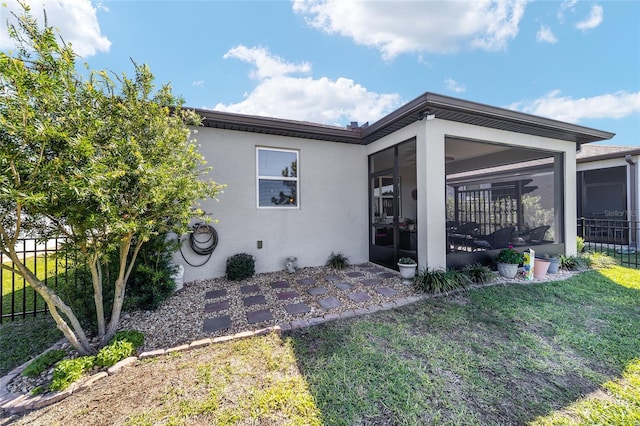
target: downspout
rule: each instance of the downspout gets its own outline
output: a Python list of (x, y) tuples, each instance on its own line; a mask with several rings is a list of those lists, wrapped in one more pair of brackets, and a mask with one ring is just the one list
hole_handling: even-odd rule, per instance
[(637, 167), (636, 160), (635, 162), (630, 154), (625, 155), (625, 160), (629, 165), (629, 174), (630, 172), (629, 181), (629, 204), (627, 216), (631, 230), (636, 231), (630, 233), (631, 235), (632, 241), (630, 241), (630, 246), (637, 247), (638, 235), (637, 225), (640, 218), (638, 218), (638, 201), (637, 196), (638, 192), (637, 171)]

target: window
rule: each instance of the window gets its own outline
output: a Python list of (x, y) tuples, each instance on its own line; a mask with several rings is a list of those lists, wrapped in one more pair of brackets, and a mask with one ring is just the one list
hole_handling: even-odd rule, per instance
[(299, 208), (299, 202), (298, 159), (299, 155), (298, 151), (280, 149), (262, 148), (257, 148), (257, 202), (259, 208)]

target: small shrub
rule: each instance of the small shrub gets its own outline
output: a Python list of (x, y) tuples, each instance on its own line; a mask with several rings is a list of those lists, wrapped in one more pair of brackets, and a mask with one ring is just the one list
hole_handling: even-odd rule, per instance
[(475, 264), (467, 265), (462, 269), (463, 273), (467, 275), (472, 283), (481, 284), (486, 283), (492, 281), (495, 277), (495, 273), (487, 266), (476, 263)]
[(236, 281), (252, 277), (255, 273), (255, 260), (252, 255), (245, 253), (240, 253), (232, 256), (227, 259), (226, 268), (226, 277), (230, 280)]
[(95, 365), (102, 367), (111, 367), (121, 360), (127, 358), (136, 352), (134, 346), (130, 341), (124, 340), (119, 340), (111, 343), (100, 350), (95, 358)]
[(44, 393), (46, 389), (42, 386), (37, 386), (31, 390), (30, 394), (33, 396), (35, 396)]
[(116, 333), (112, 339), (110, 343), (123, 340), (128, 341), (132, 343), (135, 349), (139, 348), (144, 342), (144, 334), (136, 330), (124, 330)]
[(568, 256), (560, 255), (560, 266), (564, 269), (574, 271), (583, 270), (591, 267), (591, 261), (588, 257), (584, 256)]
[(133, 355), (138, 347), (140, 347), (144, 341), (144, 335), (138, 331), (132, 330), (127, 330), (116, 333), (109, 344), (101, 349), (96, 356), (95, 364), (100, 367), (111, 367), (121, 360)]
[(64, 358), (66, 354), (66, 350), (51, 350), (41, 355), (35, 359), (23, 370), (22, 375), (26, 377), (36, 377), (53, 365)]
[(414, 285), (416, 289), (423, 292), (436, 294), (450, 291), (456, 289), (465, 287), (469, 282), (469, 278), (460, 271), (452, 270), (432, 269), (426, 268), (425, 270), (418, 272), (414, 281)]
[(332, 252), (327, 260), (326, 265), (331, 268), (339, 270), (347, 268), (350, 264), (348, 258), (344, 254), (340, 253), (336, 253)]
[(416, 264), (416, 262), (413, 258), (407, 257), (403, 257), (398, 260), (398, 262), (399, 264), (414, 265)]
[(591, 268), (596, 269), (606, 269), (618, 265), (618, 261), (614, 258), (604, 253), (596, 252), (588, 253), (582, 256), (587, 259)]
[(578, 236), (576, 239), (576, 243), (577, 253), (582, 253), (584, 249), (585, 245), (584, 238)]
[(50, 390), (55, 391), (60, 391), (65, 389), (74, 382), (80, 379), (84, 374), (92, 369), (95, 364), (95, 356), (83, 356), (72, 359), (65, 359), (59, 362), (54, 369), (52, 381), (50, 385)]

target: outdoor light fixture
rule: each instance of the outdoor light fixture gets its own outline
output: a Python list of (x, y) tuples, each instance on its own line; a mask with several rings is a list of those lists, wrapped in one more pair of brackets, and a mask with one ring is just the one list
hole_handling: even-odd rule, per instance
[(426, 110), (421, 112), (420, 111), (418, 118), (419, 120), (423, 120), (425, 117), (428, 121), (436, 118), (436, 114), (429, 109)]

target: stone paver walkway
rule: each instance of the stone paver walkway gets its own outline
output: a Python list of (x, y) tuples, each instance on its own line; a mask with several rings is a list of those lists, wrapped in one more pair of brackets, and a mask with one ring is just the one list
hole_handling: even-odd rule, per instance
[(223, 334), (230, 329), (239, 329), (245, 324), (252, 328), (262, 326), (279, 325), (285, 328), (320, 322), (319, 319), (335, 319), (342, 316), (353, 316), (354, 311), (358, 313), (369, 312), (368, 307), (375, 305), (370, 311), (380, 310), (383, 304), (387, 307), (394, 307), (393, 300), (403, 296), (409, 296), (414, 293), (403, 284), (397, 272), (371, 264), (354, 265), (342, 271), (325, 271), (319, 275), (309, 276), (305, 276), (305, 269), (300, 269), (295, 274), (281, 276), (278, 280), (256, 284), (239, 285), (237, 290), (222, 288), (213, 288), (205, 293), (203, 302), (205, 317), (203, 328), (204, 333)]

